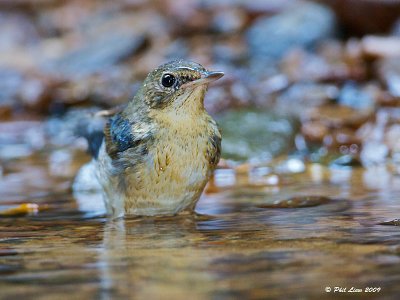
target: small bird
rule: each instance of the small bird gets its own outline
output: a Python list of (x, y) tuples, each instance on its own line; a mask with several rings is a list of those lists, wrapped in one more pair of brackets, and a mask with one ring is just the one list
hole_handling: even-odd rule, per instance
[(182, 211), (192, 211), (212, 173), (219, 162), (221, 150), (221, 135), (216, 123), (204, 108), (204, 97), (209, 83), (223, 77), (223, 72), (208, 71), (198, 63), (176, 60), (162, 65), (150, 72), (137, 93), (124, 109), (112, 116), (105, 125), (102, 141), (96, 136), (95, 148), (91, 144), (91, 152), (95, 155), (96, 174), (104, 192), (105, 203), (108, 213), (115, 218), (130, 215), (152, 216), (157, 215), (174, 215)]

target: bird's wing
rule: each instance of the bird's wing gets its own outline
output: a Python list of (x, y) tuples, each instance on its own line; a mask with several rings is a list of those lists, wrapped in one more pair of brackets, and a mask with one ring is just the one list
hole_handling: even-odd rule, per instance
[(208, 145), (207, 150), (208, 159), (210, 163), (214, 168), (217, 166), (220, 159), (221, 153), (221, 136), (219, 131), (217, 130), (210, 136)]
[(117, 106), (117, 107), (107, 110), (98, 111), (94, 113), (90, 112), (74, 113), (74, 117), (77, 121), (71, 125), (74, 131), (74, 134), (79, 137), (83, 137), (87, 140), (88, 146), (88, 151), (96, 160), (98, 157), (99, 151), (104, 139), (104, 129), (107, 122), (107, 118), (123, 110), (125, 106)]
[(113, 165), (123, 168), (137, 164), (147, 153), (149, 144), (153, 137), (153, 127), (147, 122), (139, 120), (132, 121), (125, 117), (120, 112), (111, 118), (106, 125), (104, 130), (106, 150), (107, 153), (113, 161)]

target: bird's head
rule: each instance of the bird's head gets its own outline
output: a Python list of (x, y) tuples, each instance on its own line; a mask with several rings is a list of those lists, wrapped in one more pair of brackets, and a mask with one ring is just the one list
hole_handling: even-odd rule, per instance
[(215, 71), (208, 71), (200, 64), (188, 61), (176, 60), (162, 65), (149, 73), (143, 84), (141, 91), (142, 100), (150, 109), (155, 110), (169, 111), (173, 110), (177, 111), (182, 110), (194, 110), (199, 108), (203, 108), (204, 95), (209, 83), (218, 79), (224, 75), (223, 72)]

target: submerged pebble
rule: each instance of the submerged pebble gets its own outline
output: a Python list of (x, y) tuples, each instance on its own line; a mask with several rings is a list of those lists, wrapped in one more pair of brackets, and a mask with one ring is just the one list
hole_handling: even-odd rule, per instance
[(326, 204), (332, 201), (330, 198), (321, 196), (304, 196), (300, 197), (295, 197), (287, 199), (274, 201), (275, 202), (257, 205), (258, 207), (267, 208), (294, 208), (311, 207)]

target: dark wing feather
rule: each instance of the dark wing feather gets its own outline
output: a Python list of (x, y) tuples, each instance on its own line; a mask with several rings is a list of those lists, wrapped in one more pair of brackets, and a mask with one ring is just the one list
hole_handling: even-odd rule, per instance
[(106, 146), (106, 150), (109, 156), (114, 159), (118, 158), (118, 153), (124, 152), (126, 150), (135, 146), (138, 141), (133, 134), (130, 122), (119, 114), (113, 116), (106, 125), (104, 132), (105, 134)]
[(221, 136), (219, 132), (218, 131), (216, 132), (210, 136), (209, 141), (209, 146), (207, 151), (208, 157), (210, 164), (216, 167), (220, 159), (221, 151)]
[(131, 121), (123, 116), (122, 114), (118, 114), (113, 116), (106, 125), (104, 130), (106, 146), (106, 151), (116, 164), (123, 162), (126, 164), (126, 160), (135, 160), (146, 154), (146, 150), (152, 137), (152, 131), (150, 126), (145, 121)]

